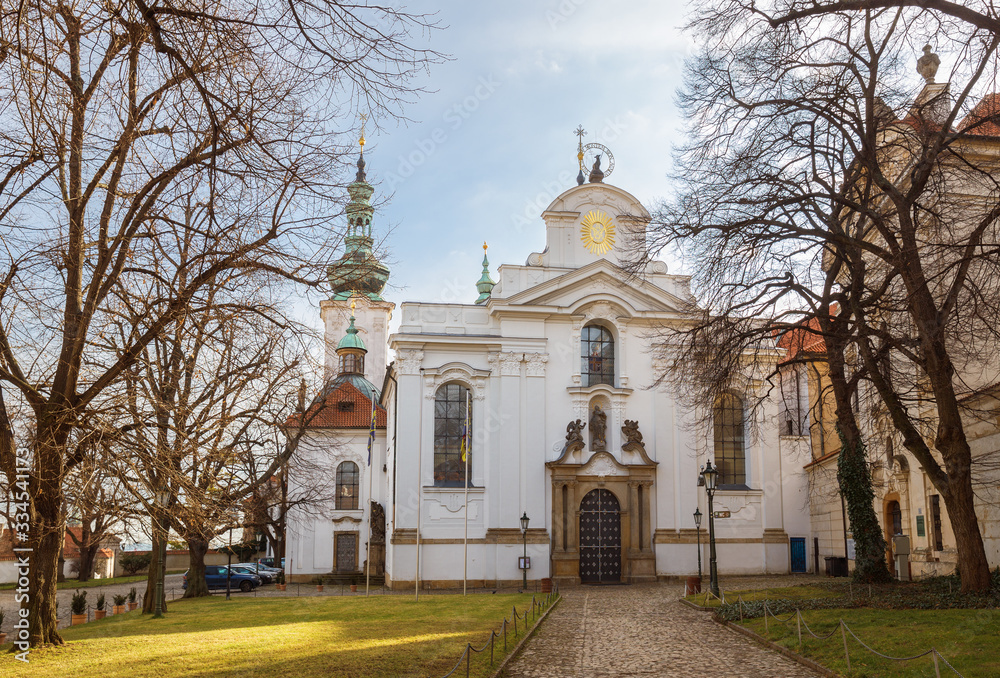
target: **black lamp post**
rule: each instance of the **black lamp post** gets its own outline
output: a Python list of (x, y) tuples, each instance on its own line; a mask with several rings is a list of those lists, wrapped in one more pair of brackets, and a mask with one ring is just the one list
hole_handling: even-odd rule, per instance
[(714, 519), (713, 498), (716, 490), (719, 471), (714, 467), (709, 460), (702, 472), (702, 477), (704, 478), (708, 502), (709, 528), (710, 552), (710, 591), (716, 597), (720, 596), (718, 581), (715, 534), (714, 531)]
[(227, 565), (226, 586), (226, 599), (227, 601), (231, 599), (231, 571), (232, 549), (232, 527), (229, 532), (229, 541)]
[(530, 520), (525, 511), (520, 519), (520, 524), (522, 533), (524, 550), (523, 554), (524, 558), (522, 562), (523, 584), (523, 590), (527, 590), (527, 566), (526, 543), (526, 534)]
[(698, 559), (699, 587), (700, 589), (700, 583), (702, 579), (702, 567), (700, 541), (700, 529), (702, 514), (697, 507), (693, 515), (696, 527), (697, 537)]
[(159, 527), (161, 534), (157, 557), (158, 557), (158, 568), (155, 595), (154, 618), (161, 618), (163, 615), (163, 596), (165, 571), (165, 553), (168, 534), (167, 526), (162, 523), (165, 516), (170, 499), (170, 491), (166, 489), (162, 489), (157, 492), (155, 497), (156, 503), (159, 509)]

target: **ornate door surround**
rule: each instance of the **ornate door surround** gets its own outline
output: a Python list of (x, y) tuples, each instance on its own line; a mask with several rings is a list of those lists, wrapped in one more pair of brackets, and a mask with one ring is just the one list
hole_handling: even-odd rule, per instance
[(583, 463), (576, 459), (583, 453), (582, 446), (568, 445), (559, 459), (546, 464), (551, 473), (552, 491), (552, 575), (554, 580), (564, 583), (580, 583), (583, 579), (581, 537), (583, 509), (583, 499), (596, 489), (612, 494), (619, 504), (620, 534), (620, 566), (617, 571), (623, 583), (656, 580), (655, 557), (652, 544), (653, 525), (651, 521), (650, 498), (655, 479), (656, 463), (649, 459), (644, 450), (634, 450), (639, 456), (640, 464), (623, 464), (607, 451), (595, 452)]

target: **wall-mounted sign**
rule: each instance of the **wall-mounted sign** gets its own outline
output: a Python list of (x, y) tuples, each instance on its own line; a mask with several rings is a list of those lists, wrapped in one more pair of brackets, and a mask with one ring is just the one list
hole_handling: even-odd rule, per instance
[(518, 569), (525, 570), (530, 569), (531, 565), (530, 564), (530, 557), (518, 557)]
[(722, 510), (720, 511), (714, 511), (714, 518), (730, 518), (732, 513), (728, 510)]

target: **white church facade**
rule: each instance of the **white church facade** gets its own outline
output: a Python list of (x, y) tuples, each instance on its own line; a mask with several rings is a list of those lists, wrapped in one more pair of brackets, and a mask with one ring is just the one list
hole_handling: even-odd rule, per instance
[[(321, 305), (328, 340), (327, 385), (312, 405), (323, 409), (312, 421), (299, 451), (337, 475), (337, 504), (320, 511), (290, 511), (287, 525), (286, 574), (299, 581), (330, 573), (363, 573), (366, 562), (394, 588), (517, 585), (522, 580), (519, 558), (529, 556), (528, 581), (550, 578), (563, 583), (654, 581), (697, 574), (699, 536), (708, 573), (707, 521), (697, 534), (692, 513), (708, 511), (705, 489), (698, 486), (699, 470), (710, 459), (722, 472), (714, 502), (719, 574), (811, 571), (813, 559), (805, 557), (810, 534), (806, 465), (811, 455), (803, 438), (779, 435), (777, 397), (751, 416), (742, 405), (749, 389), (765, 393), (770, 385), (748, 379), (719, 400), (709, 424), (682, 408), (670, 388), (653, 386), (662, 368), (663, 328), (681, 326), (693, 303), (688, 277), (669, 274), (665, 263), (653, 262), (639, 275), (627, 276), (622, 267), (628, 248), (644, 236), (649, 214), (633, 196), (596, 176), (561, 193), (540, 216), (548, 246), (521, 265), (502, 264), (494, 284), (485, 259), (476, 303), (460, 304), (404, 302), (397, 308), (380, 296), (389, 272), (371, 255), (371, 187), (365, 182), (363, 157), (348, 210), (351, 232), (344, 257), (331, 267), (332, 296)], [(376, 423), (370, 466), (368, 457), (373, 399)], [(393, 310), (400, 314), (398, 330), (388, 334)], [(292, 465), (289, 484), (307, 482)]]

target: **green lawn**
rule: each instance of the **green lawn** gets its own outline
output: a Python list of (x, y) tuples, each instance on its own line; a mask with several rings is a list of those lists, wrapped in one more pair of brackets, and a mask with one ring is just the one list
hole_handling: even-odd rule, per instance
[[(838, 597), (838, 593), (829, 589), (813, 585), (800, 585), (796, 586), (768, 589), (723, 591), (727, 603), (735, 603), (740, 596), (743, 601), (786, 599), (796, 600)], [(703, 585), (703, 593), (688, 595), (686, 599), (700, 606), (717, 607), (722, 605), (717, 598), (708, 596), (707, 583)]]
[[(840, 618), (863, 641), (878, 652), (895, 657), (913, 656), (934, 647), (966, 678), (993, 678), (1000, 675), (1000, 609), (906, 610), (836, 609), (802, 611), (802, 619), (818, 635), (825, 635), (836, 629)], [(803, 646), (799, 648), (794, 617), (785, 625), (771, 617), (768, 621), (769, 630), (765, 634), (763, 618), (746, 621), (745, 626), (777, 643), (796, 651), (843, 675), (853, 678), (895, 678), (924, 676), (935, 677), (933, 662), (930, 656), (907, 662), (894, 662), (879, 658), (864, 648), (848, 634), (848, 649), (851, 659), (851, 672), (846, 669), (843, 639), (839, 630), (828, 640), (813, 639), (803, 627)], [(956, 675), (942, 663), (940, 667), (942, 677)], [(782, 620), (790, 615), (781, 614)]]
[[(63, 630), (67, 647), (33, 650), (27, 667), (8, 654), (0, 655), (0, 676), (14, 668), (14, 675), (34, 678), (95, 675), (104, 678), (130, 678), (154, 675), (158, 678), (201, 676), (327, 678), (398, 676), (441, 676), (451, 669), (469, 642), (480, 647), (516, 603), (519, 612), (530, 606), (531, 594), (509, 595), (423, 595), (419, 602), (408, 596), (269, 598), (246, 598), (226, 602), (222, 596), (170, 602), (168, 617), (158, 620), (133, 612)], [(472, 659), (472, 675), (485, 676), (490, 673), (488, 652)], [(502, 656), (502, 639), (497, 644), (497, 659)], [(514, 646), (512, 630), (508, 647)]]

